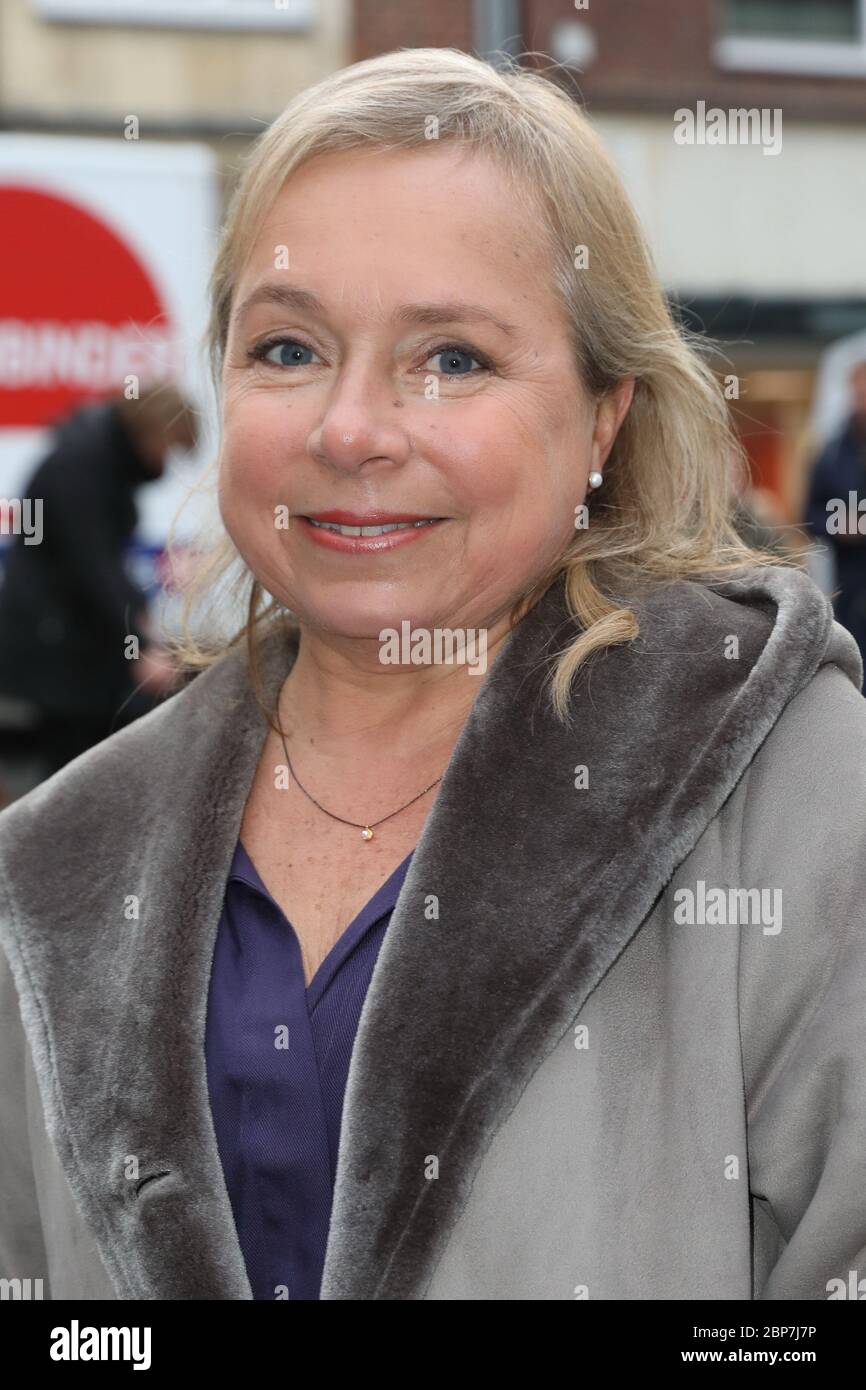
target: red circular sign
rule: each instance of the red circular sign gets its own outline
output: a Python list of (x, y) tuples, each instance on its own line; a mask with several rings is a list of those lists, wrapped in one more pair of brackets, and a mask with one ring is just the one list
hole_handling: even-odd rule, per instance
[(38, 428), (70, 412), (78, 403), (123, 391), (130, 375), (144, 382), (173, 376), (173, 327), (152, 279), (133, 250), (115, 232), (92, 213), (63, 197), (29, 187), (0, 184), (0, 224), (3, 228), (4, 251), (0, 261), (0, 427)]

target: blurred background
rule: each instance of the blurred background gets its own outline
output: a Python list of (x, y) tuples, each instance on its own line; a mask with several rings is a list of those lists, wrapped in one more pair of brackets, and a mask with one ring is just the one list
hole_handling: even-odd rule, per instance
[[(190, 484), (213, 455), (215, 413), (202, 349), (207, 281), (217, 230), (244, 150), (299, 89), (358, 59), (401, 47), (450, 46), (487, 56), (510, 51), (532, 66), (563, 65), (553, 74), (592, 117), (620, 170), (646, 231), (665, 289), (687, 326), (721, 342), (714, 365), (725, 382), (752, 472), (741, 515), (752, 537), (790, 551), (841, 604), (836, 612), (866, 645), (866, 518), (838, 545), (821, 525), (827, 496), (866, 495), (866, 376), (857, 372), (866, 348), (866, 0), (435, 0), (107, 0), (4, 0), (0, 8), (0, 643), (0, 767), (7, 801), (119, 724), (89, 709), (83, 688), (75, 711), (45, 696), (45, 680), (68, 685), (96, 626), (135, 633), (153, 658), (136, 677), (124, 718), (136, 717), (172, 688), (159, 663), (160, 636), (175, 621), (164, 551), (169, 524)], [(783, 112), (783, 147), (774, 155), (753, 144), (676, 143), (675, 112), (699, 105)], [(44, 460), (45, 508), (68, 528), (69, 542), (49, 563), (70, 576), (67, 608), (42, 611), (32, 555), (48, 543), (25, 545), (20, 504)], [(17, 679), (34, 626), (59, 651), (75, 624), (82, 628), (55, 674), (39, 682)], [(108, 410), (121, 394), (146, 392), (162, 383), (176, 388), (170, 420)], [(115, 567), (116, 612), (88, 610), (88, 553)], [(179, 541), (197, 524), (194, 506), (180, 522)], [(125, 481), (107, 508), (106, 491), (120, 471)], [(105, 676), (108, 705), (127, 698)]]

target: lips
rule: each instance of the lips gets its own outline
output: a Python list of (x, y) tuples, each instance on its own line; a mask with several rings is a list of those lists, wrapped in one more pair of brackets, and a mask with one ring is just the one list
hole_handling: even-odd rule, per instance
[(376, 511), (360, 514), (353, 514), (339, 509), (329, 512), (306, 515), (303, 519), (315, 527), (348, 537), (375, 537), (401, 530), (430, 526), (443, 518), (419, 516), (415, 514), (391, 513)]
[(350, 554), (374, 554), (404, 546), (432, 533), (447, 522), (447, 518), (373, 510), (360, 514), (337, 509), (326, 512), (297, 516), (303, 530), (312, 541), (328, 549)]
[(338, 523), (321, 521), (307, 518), (312, 525), (335, 532), (345, 536), (376, 536), (389, 533), (394, 531), (426, 526), (434, 524), (435, 519), (425, 519), (412, 522), (394, 523), (387, 523), (375, 525), (347, 525)]

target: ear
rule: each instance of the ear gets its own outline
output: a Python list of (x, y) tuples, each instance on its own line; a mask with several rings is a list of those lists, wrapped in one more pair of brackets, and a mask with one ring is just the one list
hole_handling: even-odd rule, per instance
[(609, 454), (618, 431), (633, 399), (635, 381), (635, 377), (626, 377), (601, 398), (598, 405), (592, 439), (592, 461), (591, 470), (600, 472)]

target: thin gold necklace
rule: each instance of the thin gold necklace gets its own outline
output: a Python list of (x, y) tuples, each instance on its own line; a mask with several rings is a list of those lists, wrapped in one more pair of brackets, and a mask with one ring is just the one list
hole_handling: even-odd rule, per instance
[(366, 842), (370, 842), (374, 837), (374, 829), (399, 814), (420, 799), (443, 779), (444, 773), (415, 797), (393, 812), (372, 823), (357, 823), (337, 816), (326, 809), (312, 796), (300, 782), (292, 766), (282, 729), (280, 728), (280, 734), (289, 771), (301, 791), (317, 808), (332, 819), (341, 823), (361, 830), (361, 838)]

